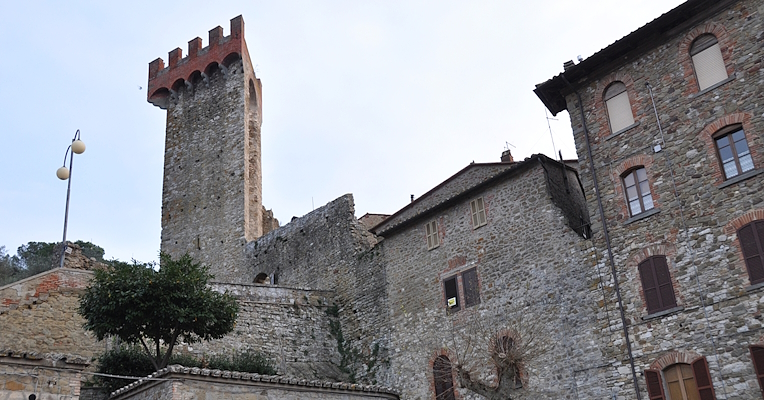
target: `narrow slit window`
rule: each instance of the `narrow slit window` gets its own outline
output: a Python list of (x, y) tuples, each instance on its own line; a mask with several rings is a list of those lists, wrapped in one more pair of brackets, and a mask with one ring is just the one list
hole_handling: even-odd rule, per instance
[(625, 84), (622, 82), (616, 82), (607, 87), (604, 98), (612, 134), (616, 133), (634, 124), (635, 123)]
[(690, 52), (691, 57), (700, 90), (704, 90), (728, 78), (726, 69), (719, 44), (717, 38), (711, 34), (704, 34), (697, 38), (693, 43)]

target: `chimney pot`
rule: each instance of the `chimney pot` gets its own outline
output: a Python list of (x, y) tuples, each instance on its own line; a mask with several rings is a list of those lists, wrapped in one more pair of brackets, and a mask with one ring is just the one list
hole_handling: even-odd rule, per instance
[(501, 162), (506, 163), (510, 163), (514, 162), (514, 160), (509, 149), (505, 150), (504, 150), (501, 155)]

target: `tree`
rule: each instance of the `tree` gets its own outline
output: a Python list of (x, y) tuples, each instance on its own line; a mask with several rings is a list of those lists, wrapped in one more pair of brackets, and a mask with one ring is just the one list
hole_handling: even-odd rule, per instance
[(18, 257), (7, 254), (5, 246), (0, 246), (0, 286), (10, 283), (16, 280), (16, 276), (20, 274), (22, 271), (21, 263)]
[(157, 271), (152, 264), (115, 262), (107, 269), (95, 271), (95, 276), (81, 298), (79, 312), (85, 319), (84, 328), (93, 332), (100, 341), (108, 335), (113, 335), (130, 344), (140, 344), (150, 357), (156, 371), (166, 366), (179, 339), (187, 343), (192, 343), (220, 338), (233, 330), (239, 309), (238, 304), (233, 296), (213, 291), (207, 284), (212, 277), (207, 267), (194, 262), (187, 254), (175, 260), (165, 253), (160, 255), (160, 267)]
[(28, 272), (28, 276), (34, 275), (51, 269), (57, 266), (57, 262), (60, 258), (61, 252), (61, 248), (59, 243), (34, 242), (30, 242), (17, 248), (17, 254), (24, 267)]

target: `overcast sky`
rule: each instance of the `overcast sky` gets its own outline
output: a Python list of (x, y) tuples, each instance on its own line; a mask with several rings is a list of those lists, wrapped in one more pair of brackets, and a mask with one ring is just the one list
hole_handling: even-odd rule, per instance
[(4, 37), (0, 67), (0, 132), (3, 151), (0, 160), (0, 243), (11, 253), (27, 241), (61, 241), (67, 185), (54, 175), (77, 128), (88, 150), (74, 159), (68, 239), (91, 241), (106, 249), (106, 258), (156, 260), (159, 250), (165, 111), (146, 103), (147, 63), (179, 46), (187, 54), (187, 42), (199, 35), (208, 46), (207, 32), (219, 24), (230, 35), (229, 19), (243, 14), (250, 56), (263, 86), (262, 156), (264, 205), (284, 224), (344, 194), (354, 193), (357, 217), (369, 212), (391, 214), (473, 161), (496, 162), (508, 143), (516, 160), (538, 152), (553, 156), (553, 146), (567, 158), (576, 157), (566, 112), (547, 123), (544, 107), (531, 90), (538, 84), (561, 72), (564, 60), (587, 57), (681, 3), (677, 0), (619, 1), (615, 0), (459, 1), (120, 1), (4, 1), (0, 13), (0, 37)]

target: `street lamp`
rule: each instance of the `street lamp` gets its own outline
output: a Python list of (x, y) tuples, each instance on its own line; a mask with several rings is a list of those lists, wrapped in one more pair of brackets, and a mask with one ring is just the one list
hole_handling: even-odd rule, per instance
[[(63, 166), (59, 168), (56, 172), (57, 177), (62, 180), (68, 180), (65, 215), (63, 232), (62, 249), (59, 268), (63, 268), (66, 251), (68, 246), (66, 244), (66, 237), (68, 218), (69, 203), (71, 184), (71, 174), (74, 154), (82, 154), (86, 148), (85, 144), (80, 139), (80, 131), (77, 130), (65, 154), (63, 162)], [(69, 168), (66, 167), (66, 158), (69, 154)]]

